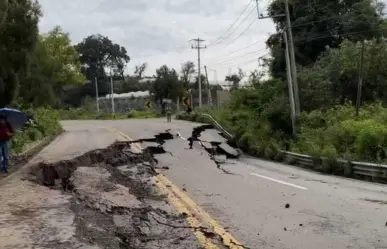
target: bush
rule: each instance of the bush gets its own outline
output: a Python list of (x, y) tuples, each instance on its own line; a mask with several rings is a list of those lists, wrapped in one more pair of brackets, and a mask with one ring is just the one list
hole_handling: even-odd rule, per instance
[[(296, 140), (290, 137), (286, 121), (286, 114), (279, 107), (281, 102), (272, 102), (265, 108), (252, 109), (252, 99), (245, 100), (241, 97), (243, 92), (239, 89), (237, 95), (239, 99), (232, 106), (216, 109), (202, 109), (201, 111), (212, 115), (223, 127), (234, 135), (233, 143), (250, 154), (271, 159), (276, 159), (279, 150), (287, 150), (325, 159), (320, 162), (319, 169), (325, 172), (334, 173), (348, 171), (345, 166), (337, 163), (337, 159), (343, 159), (353, 161), (364, 161), (382, 163), (387, 163), (387, 109), (379, 102), (362, 106), (359, 116), (355, 116), (355, 108), (348, 103), (323, 110), (315, 110), (308, 113), (303, 113), (301, 119), (301, 129)], [(191, 115), (181, 114), (177, 118), (192, 121), (207, 122), (197, 113)], [(237, 108), (237, 102), (241, 105), (240, 109)]]
[(59, 122), (59, 112), (55, 110), (48, 108), (38, 108), (34, 109), (26, 110), (24, 111), (30, 114), (34, 117), (34, 123), (30, 125), (23, 131), (17, 132), (10, 142), (10, 148), (12, 153), (20, 153), (25, 147), (29, 143), (36, 141), (59, 134), (63, 130)]
[(101, 120), (120, 119), (124, 119), (137, 118), (141, 119), (150, 118), (154, 118), (158, 117), (158, 113), (151, 111), (139, 111), (133, 110), (126, 114), (121, 114), (121, 113), (113, 115), (110, 113), (103, 113), (99, 114), (93, 111), (89, 111), (88, 109), (82, 108), (74, 108), (72, 109), (62, 110), (59, 112), (62, 120), (87, 120), (96, 119)]

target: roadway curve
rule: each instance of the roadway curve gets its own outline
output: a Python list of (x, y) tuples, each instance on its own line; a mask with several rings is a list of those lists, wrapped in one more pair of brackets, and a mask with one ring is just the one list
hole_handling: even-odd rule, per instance
[[(228, 174), (218, 168), (201, 146), (195, 145), (193, 150), (188, 150), (188, 142), (183, 139), (174, 139), (166, 142), (164, 146), (165, 150), (171, 152), (157, 156), (160, 166), (170, 167), (164, 173), (175, 185), (187, 192), (188, 196), (206, 211), (246, 247), (251, 248), (282, 248), (286, 249), (311, 248), (319, 249), (334, 248), (387, 248), (387, 214), (386, 210), (387, 194), (385, 185), (371, 183), (320, 174), (303, 170), (295, 167), (244, 156), (239, 159), (229, 160), (221, 166), (232, 174)], [(184, 139), (191, 135), (193, 127), (201, 125), (182, 121), (175, 121), (168, 123), (163, 119), (150, 119), (148, 120), (91, 121), (72, 121), (63, 123), (66, 129), (90, 129), (103, 125), (113, 127), (135, 139), (146, 138), (169, 129), (175, 134), (179, 133)], [(207, 141), (222, 140), (215, 131), (207, 131), (200, 139)]]

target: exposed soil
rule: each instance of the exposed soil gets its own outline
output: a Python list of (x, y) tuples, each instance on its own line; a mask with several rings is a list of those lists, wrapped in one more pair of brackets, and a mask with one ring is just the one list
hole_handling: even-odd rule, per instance
[[(191, 227), (186, 224), (186, 213), (181, 214), (172, 209), (166, 198), (159, 193), (153, 181), (153, 177), (158, 174), (156, 169), (168, 170), (167, 166), (159, 165), (154, 155), (168, 153), (163, 146), (166, 141), (178, 137), (173, 135), (168, 130), (149, 138), (133, 141), (115, 142), (106, 148), (94, 150), (72, 159), (51, 163), (41, 162), (28, 167), (23, 179), (31, 181), (46, 189), (51, 189), (65, 196), (66, 201), (59, 196), (57, 200), (62, 203), (60, 216), (67, 217), (65, 226), (68, 232), (50, 230), (50, 226), (44, 228), (46, 232), (37, 233), (32, 239), (38, 248), (53, 248), (57, 249), (78, 248), (140, 249), (167, 248), (202, 248), (194, 236), (193, 230), (199, 231), (215, 243), (222, 245), (222, 240), (206, 227)], [(188, 140), (191, 146), (193, 142), (199, 142), (208, 153), (219, 169), (226, 173), (220, 166), (223, 157), (227, 158), (238, 158), (238, 153), (232, 149), (223, 147), (221, 143), (211, 141), (210, 146), (205, 146), (199, 139), (202, 132), (213, 127), (209, 125), (194, 128), (191, 136)], [(155, 143), (147, 147), (140, 153), (134, 153), (131, 149), (132, 143)], [(12, 157), (11, 165), (24, 165), (30, 156)], [(29, 215), (26, 207), (11, 215), (22, 216)], [(46, 222), (52, 222), (51, 218), (42, 213)], [(52, 237), (68, 239), (47, 239)], [(10, 167), (11, 171), (18, 167)], [(65, 234), (55, 236), (59, 232)], [(37, 227), (31, 223), (30, 227)], [(71, 235), (73, 227), (75, 232)], [(45, 235), (46, 239), (40, 237)], [(33, 221), (38, 222), (39, 218)]]
[[(76, 235), (79, 241), (102, 248), (123, 249), (134, 248), (139, 249), (144, 248), (200, 248), (190, 229), (185, 223), (185, 216), (172, 211), (164, 199), (165, 197), (160, 195), (152, 185), (152, 176), (156, 175), (153, 152), (158, 153), (157, 149), (148, 148), (141, 154), (131, 152), (129, 142), (117, 142), (106, 148), (92, 151), (70, 160), (66, 160), (55, 163), (40, 163), (30, 166), (26, 178), (42, 185), (56, 189), (61, 189), (66, 194), (71, 195), (71, 210), (75, 213)], [(53, 245), (44, 245), (44, 248), (62, 248), (53, 242)], [(63, 248), (72, 248), (70, 244), (66, 243)]]

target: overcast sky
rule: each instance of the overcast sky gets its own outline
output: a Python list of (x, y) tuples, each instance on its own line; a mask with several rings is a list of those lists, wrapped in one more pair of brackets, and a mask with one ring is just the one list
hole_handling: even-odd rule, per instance
[[(207, 65), (209, 69), (209, 79), (215, 79), (215, 68), (220, 82), (230, 71), (236, 72), (238, 66), (249, 72), (258, 67), (258, 57), (267, 53), (265, 41), (269, 35), (275, 31), (273, 23), (268, 19), (256, 21), (257, 14), (254, 2), (249, 5), (247, 10), (231, 31), (227, 33), (220, 43), (211, 45), (220, 36), (224, 33), (246, 7), (251, 0), (81, 0), (40, 0), (44, 14), (40, 24), (40, 32), (47, 32), (57, 25), (61, 26), (65, 31), (70, 33), (71, 38), (75, 44), (91, 34), (100, 34), (108, 37), (128, 50), (131, 60), (128, 66), (128, 72), (132, 72), (135, 65), (146, 61), (150, 65), (145, 75), (153, 75), (156, 68), (164, 64), (179, 70), (183, 62), (190, 60), (197, 62), (197, 51), (192, 49), (189, 40), (198, 37), (207, 40), (201, 44), (210, 46), (202, 52), (202, 65)], [(261, 2), (260, 7), (261, 11), (267, 7), (267, 0)], [(239, 38), (236, 38), (251, 24), (250, 28)]]

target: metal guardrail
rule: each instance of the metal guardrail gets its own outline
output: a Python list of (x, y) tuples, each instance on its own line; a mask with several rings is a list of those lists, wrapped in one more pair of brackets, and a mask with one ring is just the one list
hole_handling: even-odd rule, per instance
[[(387, 165), (374, 163), (353, 161), (349, 161), (340, 159), (333, 161), (344, 168), (344, 174), (347, 176), (357, 176), (370, 178), (377, 181), (378, 180), (387, 181)], [(316, 167), (322, 166), (327, 159), (328, 158), (315, 157), (308, 155), (293, 152), (285, 151), (281, 151), (287, 159), (292, 161), (296, 164), (303, 167), (307, 168), (316, 169)], [(214, 125), (217, 129), (224, 133), (227, 137), (232, 138), (233, 136), (218, 123), (211, 115), (207, 114), (200, 114), (200, 115), (209, 119)]]
[(229, 138), (231, 138), (234, 136), (232, 135), (219, 124), (211, 115), (207, 114), (200, 114), (200, 115), (209, 119), (218, 130), (220, 130), (223, 134)]
[[(333, 161), (342, 166), (346, 169), (345, 175), (350, 176), (354, 176), (369, 177), (375, 180), (387, 180), (387, 165), (374, 163), (365, 162), (351, 161), (340, 159)], [(316, 166), (323, 165), (324, 160), (329, 160), (326, 158), (318, 157), (286, 151), (281, 151), (288, 159), (293, 160), (295, 164), (303, 166), (306, 168), (315, 168)]]

